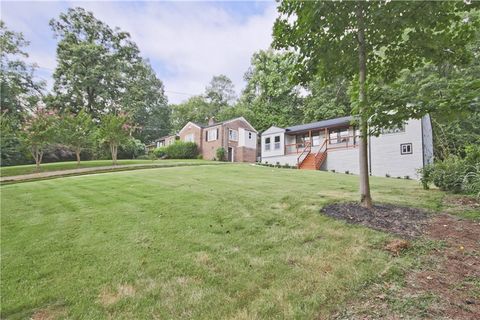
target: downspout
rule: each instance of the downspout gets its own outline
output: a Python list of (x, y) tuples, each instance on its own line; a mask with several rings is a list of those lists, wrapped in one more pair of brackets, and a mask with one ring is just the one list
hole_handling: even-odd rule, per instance
[(372, 175), (372, 170), (371, 153), (371, 137), (369, 134), (368, 149), (368, 157), (369, 167), (368, 165), (369, 169), (369, 174)]

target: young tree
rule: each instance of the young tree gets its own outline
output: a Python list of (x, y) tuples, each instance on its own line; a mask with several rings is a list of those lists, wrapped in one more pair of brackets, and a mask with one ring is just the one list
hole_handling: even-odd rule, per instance
[(126, 115), (122, 114), (118, 115), (112, 114), (107, 114), (101, 118), (101, 124), (99, 130), (99, 135), (103, 142), (108, 144), (110, 149), (113, 165), (117, 164), (118, 147), (124, 143), (129, 139), (130, 126), (127, 122), (128, 119)]
[(92, 143), (95, 131), (95, 126), (91, 117), (85, 110), (81, 110), (78, 114), (66, 114), (62, 117), (60, 126), (62, 135), (62, 143), (72, 149), (75, 153), (77, 162), (77, 166), (79, 166), (81, 161), (80, 157), (81, 151), (91, 145)]
[(400, 104), (394, 109), (378, 116), (368, 101), (367, 82), (373, 82), (378, 79), (390, 80), (395, 79), (399, 71), (405, 68), (413, 69), (429, 61), (436, 63), (443, 61), (461, 62), (467, 60), (466, 43), (472, 38), (476, 26), (474, 22), (463, 19), (460, 13), (474, 8), (479, 3), (455, 2), (435, 2), (431, 1), (413, 2), (387, 1), (318, 1), (295, 1), (285, 0), (277, 7), (280, 14), (274, 25), (274, 46), (278, 48), (294, 48), (300, 55), (297, 73), (300, 81), (306, 83), (318, 74), (327, 81), (339, 76), (355, 80), (354, 90), (357, 94), (353, 100), (354, 111), (358, 116), (360, 132), (359, 157), (361, 206), (372, 208), (369, 182), (367, 150), (367, 136), (371, 133), (368, 129), (395, 125), (404, 121), (413, 115), (418, 116), (419, 111)]
[(37, 171), (39, 170), (45, 149), (49, 145), (56, 142), (58, 118), (56, 112), (39, 107), (32, 113), (26, 116), (26, 120), (23, 124), (21, 135), (23, 144), (30, 150), (31, 154), (35, 161)]

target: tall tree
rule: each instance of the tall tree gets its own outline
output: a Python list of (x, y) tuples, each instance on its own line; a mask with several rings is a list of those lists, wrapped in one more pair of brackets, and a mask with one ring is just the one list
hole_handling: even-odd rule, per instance
[(232, 105), (236, 99), (236, 95), (233, 83), (231, 79), (224, 75), (217, 75), (219, 76), (214, 76), (205, 90), (205, 98), (208, 103), (212, 106), (212, 113), (217, 113), (222, 108)]
[(414, 115), (418, 117), (418, 111), (400, 104), (383, 116), (371, 117), (377, 112), (368, 101), (367, 83), (380, 79), (387, 80), (395, 79), (399, 71), (405, 68), (415, 68), (429, 61), (436, 63), (447, 60), (458, 63), (469, 59), (465, 46), (473, 36), (476, 25), (470, 21), (462, 20), (461, 12), (470, 10), (475, 6), (464, 2), (439, 2), (361, 1), (332, 1), (306, 2), (283, 0), (278, 7), (279, 15), (274, 26), (274, 46), (278, 48), (292, 48), (300, 54), (297, 72), (300, 81), (307, 82), (317, 75), (327, 80), (342, 76), (355, 81), (354, 85), (353, 110), (358, 116), (360, 132), (359, 156), (361, 205), (368, 208), (372, 207), (368, 174), (367, 137), (370, 133), (368, 127), (375, 128), (399, 124)]
[(0, 105), (2, 113), (8, 113), (9, 116), (21, 121), (26, 110), (33, 110), (41, 99), (45, 88), (45, 82), (36, 80), (34, 76), (36, 65), (32, 65), (25, 62), (24, 58), (29, 57), (24, 48), (30, 43), (24, 39), (23, 33), (14, 32), (8, 29), (3, 21), (0, 20), (0, 95)]
[(266, 129), (273, 124), (279, 126), (288, 126), (299, 122), (302, 118), (302, 112), (301, 108), (303, 101), (300, 95), (300, 90), (299, 86), (291, 81), (295, 70), (295, 65), (297, 57), (291, 53), (280, 53), (269, 50), (267, 51), (259, 51), (252, 56), (251, 65), (244, 77), (247, 84), (240, 99), (240, 103), (249, 107), (254, 115), (252, 119), (252, 125), (261, 131)]
[(168, 132), (169, 114), (163, 84), (158, 78), (148, 62), (141, 58), (138, 47), (131, 39), (129, 34), (116, 28), (114, 29), (94, 17), (92, 13), (80, 8), (71, 8), (65, 13), (60, 14), (59, 18), (50, 20), (51, 27), (59, 39), (57, 50), (57, 60), (58, 64), (54, 74), (54, 90), (56, 97), (52, 103), (59, 108), (76, 113), (85, 108), (96, 120), (100, 119), (104, 114), (124, 112), (129, 113), (136, 128), (135, 136), (144, 140), (153, 140), (159, 133)]

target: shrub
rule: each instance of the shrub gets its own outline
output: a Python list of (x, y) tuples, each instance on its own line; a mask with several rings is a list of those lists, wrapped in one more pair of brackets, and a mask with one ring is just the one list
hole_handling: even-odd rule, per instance
[(176, 141), (176, 142), (166, 147), (165, 148), (165, 156), (170, 159), (194, 159), (196, 158), (198, 154), (198, 150), (197, 146), (194, 142), (190, 142)]
[(168, 147), (166, 147), (162, 146), (164, 147), (159, 147), (155, 149), (154, 148), (153, 154), (158, 158), (165, 158), (167, 153), (166, 152), (166, 148)]
[(387, 173), (386, 172), (385, 177), (389, 178), (390, 176), (391, 175)]
[(197, 159), (202, 160), (203, 158), (203, 157), (200, 153), (198, 156), (197, 154)]
[(225, 158), (226, 153), (225, 149), (222, 147), (221, 147), (216, 150), (216, 158), (220, 161), (225, 161), (226, 157)]

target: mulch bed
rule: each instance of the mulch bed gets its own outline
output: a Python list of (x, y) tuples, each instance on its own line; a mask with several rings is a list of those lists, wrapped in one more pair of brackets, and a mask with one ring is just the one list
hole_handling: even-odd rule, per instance
[[(366, 209), (355, 203), (337, 203), (326, 207), (321, 211), (326, 215), (343, 220), (349, 223), (363, 225), (374, 229), (392, 233), (404, 239), (412, 240), (413, 238), (422, 237), (426, 239), (442, 241), (446, 244), (442, 249), (434, 249), (421, 259), (432, 262), (427, 266), (412, 271), (406, 275), (405, 285), (397, 294), (399, 300), (404, 296), (419, 296), (423, 294), (433, 294), (439, 299), (427, 307), (428, 311), (427, 316), (416, 315), (415, 318), (480, 319), (480, 221), (468, 220), (445, 214), (428, 214), (423, 210), (412, 208), (389, 205), (377, 205), (371, 210)], [(346, 312), (355, 318), (370, 319), (377, 319), (373, 314), (382, 314), (391, 320), (408, 316), (395, 314), (386, 303), (374, 303), (375, 296), (361, 303), (370, 303), (367, 315), (358, 303), (352, 302)], [(385, 246), (386, 250), (393, 252), (398, 245), (408, 245), (411, 241), (395, 240)], [(394, 245), (394, 250), (388, 247)]]
[(384, 231), (395, 234), (404, 238), (413, 238), (422, 235), (422, 231), (430, 216), (424, 211), (419, 209), (413, 208), (390, 205), (375, 205), (372, 210), (367, 209), (355, 203), (337, 203), (327, 206), (322, 209), (322, 213), (333, 218), (340, 219), (352, 224), (360, 224), (378, 230)]

